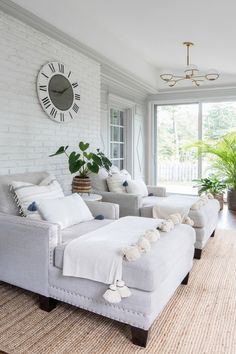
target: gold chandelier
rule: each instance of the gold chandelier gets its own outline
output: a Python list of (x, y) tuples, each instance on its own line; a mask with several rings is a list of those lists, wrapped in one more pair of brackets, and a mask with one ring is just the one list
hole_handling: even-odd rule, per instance
[(169, 87), (173, 87), (174, 86), (179, 82), (185, 80), (189, 80), (196, 86), (200, 86), (200, 84), (206, 80), (211, 81), (213, 81), (219, 78), (219, 73), (214, 69), (209, 70), (208, 73), (204, 74), (200, 74), (199, 70), (197, 66), (193, 64), (190, 64), (190, 54), (189, 56), (190, 47), (194, 45), (194, 43), (190, 42), (183, 42), (183, 45), (185, 45), (187, 50), (187, 66), (184, 72), (184, 75), (176, 75), (172, 73), (168, 70), (164, 72), (160, 75), (161, 79), (168, 83)]

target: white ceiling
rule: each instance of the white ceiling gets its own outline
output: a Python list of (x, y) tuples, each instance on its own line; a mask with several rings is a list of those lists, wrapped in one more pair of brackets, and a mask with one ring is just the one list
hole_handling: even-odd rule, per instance
[(230, 0), (115, 0), (15, 0), (13, 1), (83, 43), (92, 48), (115, 63), (161, 90), (165, 87), (159, 78), (159, 72), (164, 68), (170, 68), (178, 71), (184, 69), (186, 62), (185, 49), (181, 43), (186, 40), (193, 41), (195, 45), (192, 50), (192, 62), (198, 65), (203, 71), (210, 68), (217, 68), (221, 74), (220, 79), (210, 85), (227, 86), (236, 84), (236, 25), (235, 21), (236, 7), (236, 0)]

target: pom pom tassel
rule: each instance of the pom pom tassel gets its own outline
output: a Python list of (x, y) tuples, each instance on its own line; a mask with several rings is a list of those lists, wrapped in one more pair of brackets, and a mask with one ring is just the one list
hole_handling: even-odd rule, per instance
[(118, 290), (117, 289), (116, 285), (112, 284), (113, 285), (110, 285), (108, 290), (103, 294), (103, 297), (107, 302), (112, 303), (117, 303), (121, 302), (121, 296)]
[(137, 245), (133, 245), (135, 246), (132, 246), (125, 248), (122, 250), (123, 254), (127, 260), (128, 261), (134, 261), (141, 257), (139, 249)]
[(175, 225), (180, 224), (182, 222), (182, 218), (180, 214), (178, 213), (174, 213), (176, 214), (171, 214), (169, 217), (169, 218), (174, 224)]
[(117, 289), (121, 297), (122, 298), (126, 298), (131, 296), (131, 292), (129, 288), (125, 285), (125, 282), (121, 280), (119, 280), (118, 282), (117, 280), (116, 286), (117, 284)]
[(151, 247), (149, 240), (142, 236), (139, 240), (137, 244), (139, 251), (143, 253), (146, 253), (150, 251)]
[(183, 219), (182, 223), (185, 224), (192, 226), (194, 225), (194, 221), (190, 218), (191, 217), (185, 216)]
[(155, 242), (159, 239), (160, 239), (160, 234), (158, 230), (154, 229), (151, 229), (146, 231), (144, 236), (150, 243), (154, 243)]
[(158, 229), (159, 229), (164, 232), (168, 232), (172, 230), (174, 228), (174, 224), (172, 220), (168, 219), (168, 220), (162, 222), (158, 227)]

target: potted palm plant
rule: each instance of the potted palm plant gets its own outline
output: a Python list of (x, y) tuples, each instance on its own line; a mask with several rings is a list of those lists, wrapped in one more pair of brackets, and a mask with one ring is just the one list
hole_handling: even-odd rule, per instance
[(199, 188), (198, 192), (200, 196), (203, 193), (211, 193), (214, 197), (214, 198), (218, 200), (220, 204), (220, 208), (222, 211), (224, 203), (223, 198), (223, 190), (227, 189), (226, 188), (226, 185), (224, 181), (220, 180), (215, 175), (211, 175), (206, 178), (196, 179), (192, 181), (197, 183), (194, 187), (198, 187)]
[(198, 148), (199, 154), (206, 155), (211, 155), (215, 158), (212, 159), (212, 168), (215, 172), (218, 177), (224, 179), (226, 185), (228, 189), (227, 192), (227, 196), (228, 208), (231, 210), (236, 210), (236, 132), (232, 132), (225, 135), (217, 141), (211, 142), (198, 141), (188, 147)]
[(72, 151), (71, 153), (66, 152), (70, 146), (61, 146), (55, 153), (48, 156), (51, 157), (63, 154), (67, 156), (68, 160), (69, 170), (71, 174), (77, 173), (79, 174), (73, 177), (72, 188), (72, 192), (85, 193), (90, 193), (91, 189), (91, 182), (89, 176), (89, 172), (98, 173), (100, 168), (103, 167), (109, 172), (110, 168), (112, 164), (110, 160), (97, 148), (96, 153), (88, 152), (89, 143), (79, 142), (79, 152)]

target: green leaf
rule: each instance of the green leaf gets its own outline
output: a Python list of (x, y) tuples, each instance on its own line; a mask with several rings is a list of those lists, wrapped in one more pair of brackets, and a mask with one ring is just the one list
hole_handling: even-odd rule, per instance
[(79, 159), (81, 155), (78, 153), (77, 155), (77, 153), (73, 151), (69, 156), (69, 164), (74, 162), (78, 160)]
[(70, 146), (63, 147), (65, 146), (62, 146), (56, 151), (57, 152), (48, 156), (51, 157), (65, 153), (65, 152), (68, 148)]
[(81, 167), (83, 167), (85, 163), (84, 161), (80, 160), (76, 161), (75, 161), (69, 164), (69, 169), (71, 173), (72, 174), (80, 171)]
[(91, 160), (93, 154), (91, 153), (84, 152), (83, 155), (83, 156), (87, 158), (87, 160)]
[(99, 166), (97, 164), (93, 163), (94, 164), (88, 163), (87, 162), (87, 166), (89, 170), (90, 171), (97, 174), (99, 171)]
[(80, 150), (84, 152), (86, 150), (89, 148), (89, 143), (85, 143), (81, 141), (79, 144), (79, 146)]
[(93, 158), (94, 163), (101, 167), (103, 165), (102, 162), (101, 158), (97, 155), (93, 153), (92, 156), (92, 160)]

